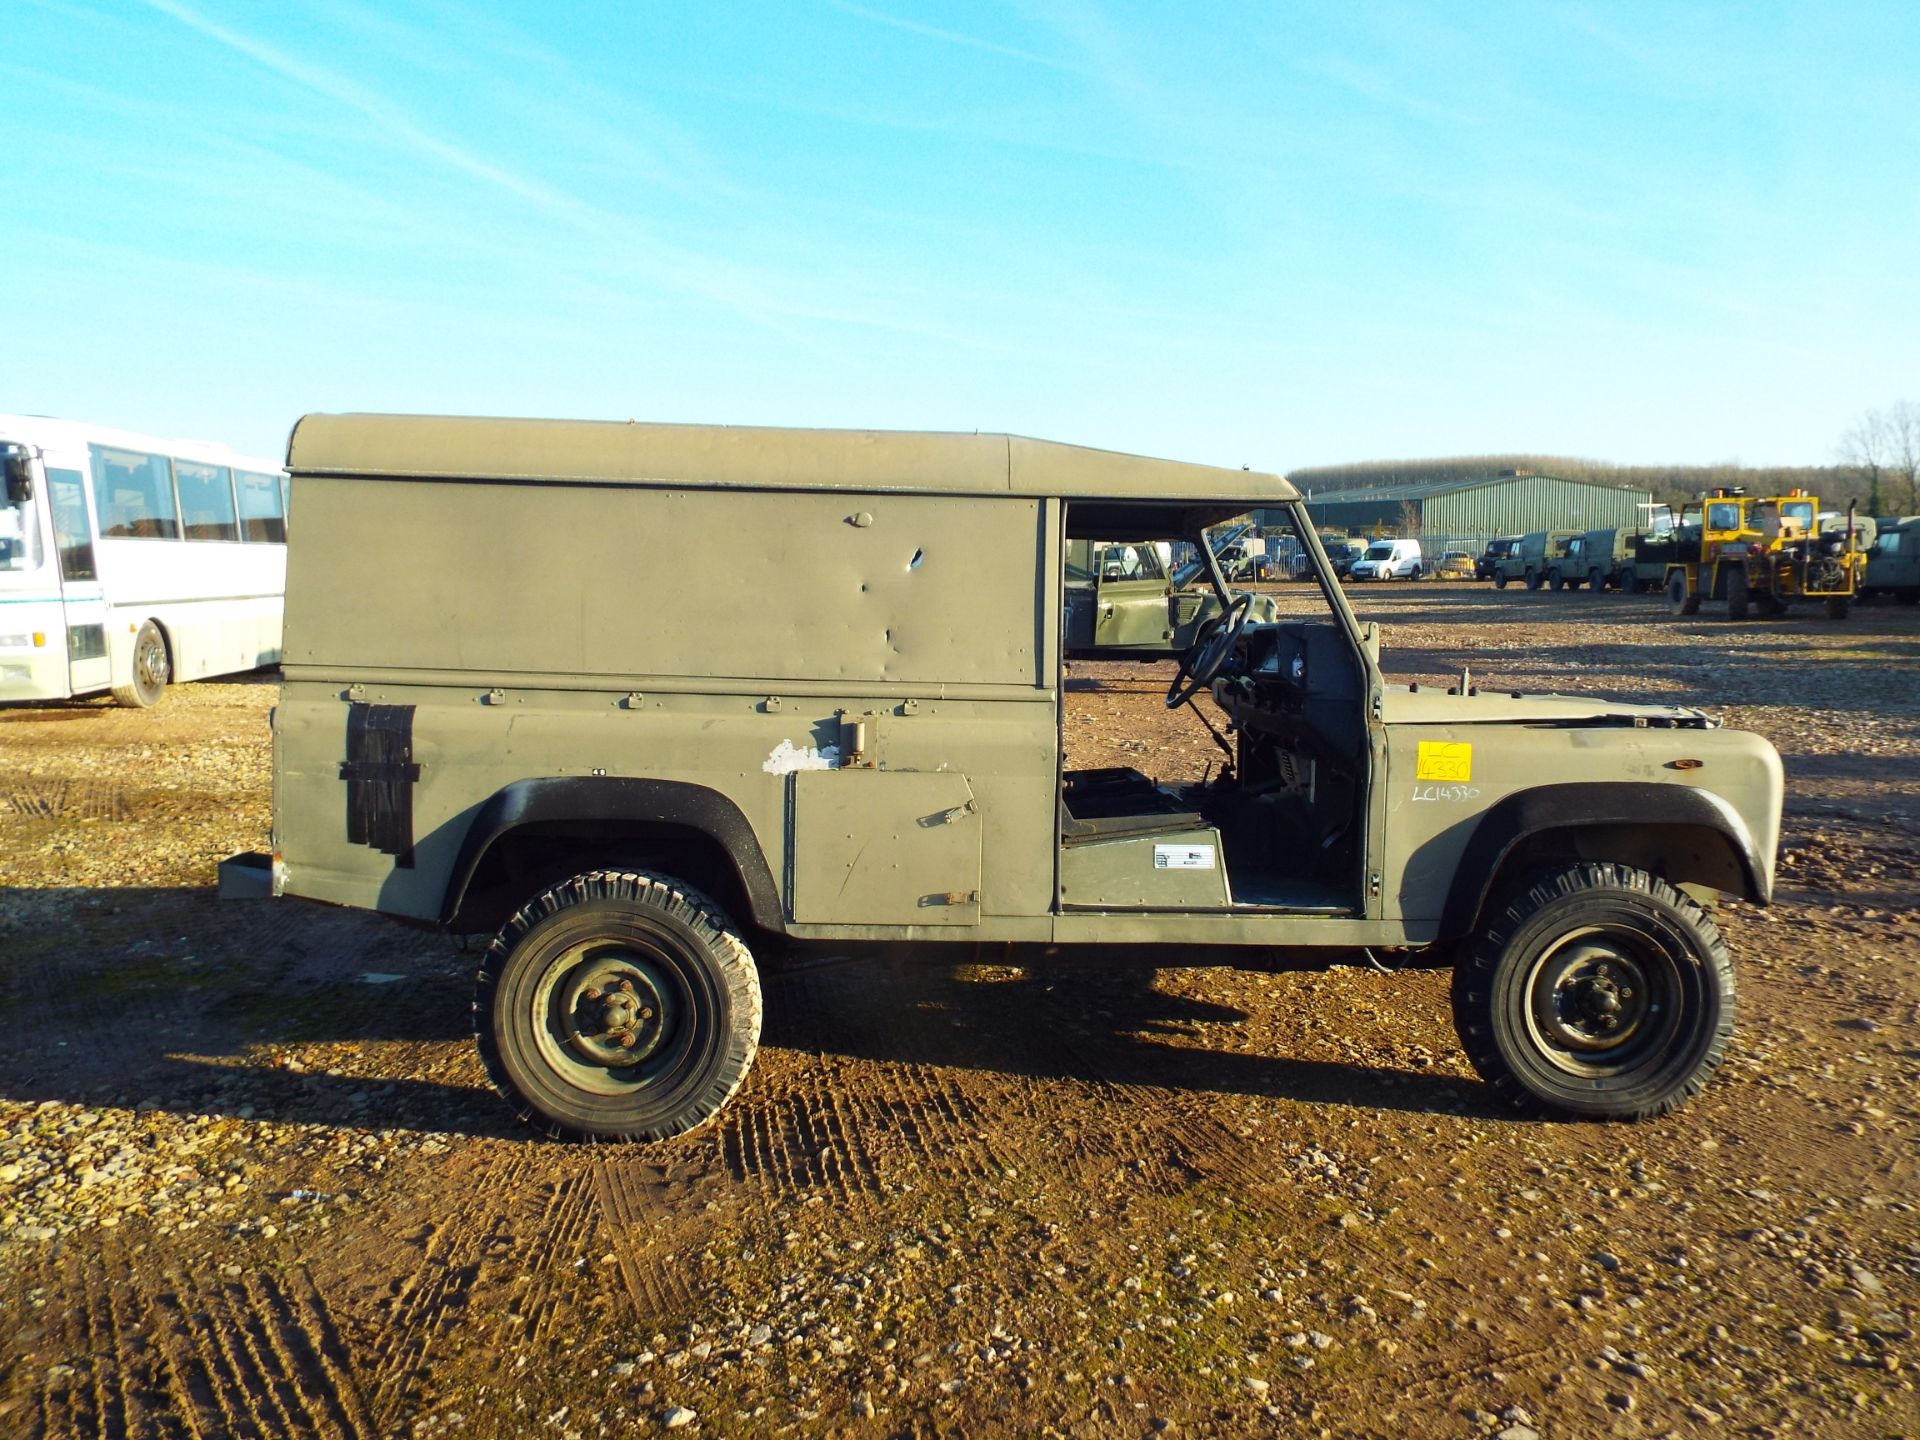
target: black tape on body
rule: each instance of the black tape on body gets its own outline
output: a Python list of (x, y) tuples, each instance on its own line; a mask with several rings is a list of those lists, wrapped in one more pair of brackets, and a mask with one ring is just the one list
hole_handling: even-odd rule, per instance
[(398, 868), (414, 867), (412, 786), (420, 777), (420, 766), (411, 759), (414, 706), (350, 703), (347, 727), (347, 757), (340, 767), (340, 778), (346, 782), (347, 839), (354, 844), (364, 844), (394, 857)]

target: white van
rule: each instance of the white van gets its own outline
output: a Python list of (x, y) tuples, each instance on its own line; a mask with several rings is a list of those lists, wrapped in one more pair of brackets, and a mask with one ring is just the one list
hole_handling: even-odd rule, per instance
[(1420, 579), (1424, 573), (1420, 541), (1413, 539), (1380, 539), (1372, 542), (1361, 559), (1354, 563), (1350, 572), (1351, 578), (1357, 580)]

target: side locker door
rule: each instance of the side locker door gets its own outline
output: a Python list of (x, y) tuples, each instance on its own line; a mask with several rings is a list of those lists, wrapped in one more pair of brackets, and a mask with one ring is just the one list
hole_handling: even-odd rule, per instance
[(84, 475), (79, 471), (48, 466), (45, 470), (49, 508), (54, 531), (62, 593), (68, 651), (69, 690), (76, 694), (108, 688), (111, 682), (106, 633), (107, 608), (97, 566), (92, 514)]
[(870, 769), (841, 769), (793, 773), (790, 909), (794, 922), (809, 924), (880, 925), (969, 925), (979, 921), (982, 819), (966, 776), (952, 771), (911, 772)]

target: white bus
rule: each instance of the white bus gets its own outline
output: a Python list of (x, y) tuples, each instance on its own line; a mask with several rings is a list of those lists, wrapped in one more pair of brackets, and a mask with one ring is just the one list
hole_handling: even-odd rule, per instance
[(124, 706), (157, 704), (168, 684), (277, 664), (281, 653), (287, 499), (285, 476), (278, 461), (242, 456), (211, 442), (168, 440), (42, 417), (0, 416), (0, 702), (54, 699), (109, 691)]

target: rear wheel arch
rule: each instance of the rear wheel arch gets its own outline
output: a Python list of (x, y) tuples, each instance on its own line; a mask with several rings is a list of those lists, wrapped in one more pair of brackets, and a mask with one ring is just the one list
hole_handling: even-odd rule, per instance
[(440, 916), (442, 925), (458, 933), (490, 933), (531, 896), (572, 875), (611, 865), (640, 866), (671, 874), (705, 891), (732, 913), (767, 931), (782, 932), (784, 919), (777, 885), (754, 830), (736, 805), (714, 789), (682, 782), (613, 777), (549, 777), (510, 784), (488, 798), (475, 813), (449, 878)]

